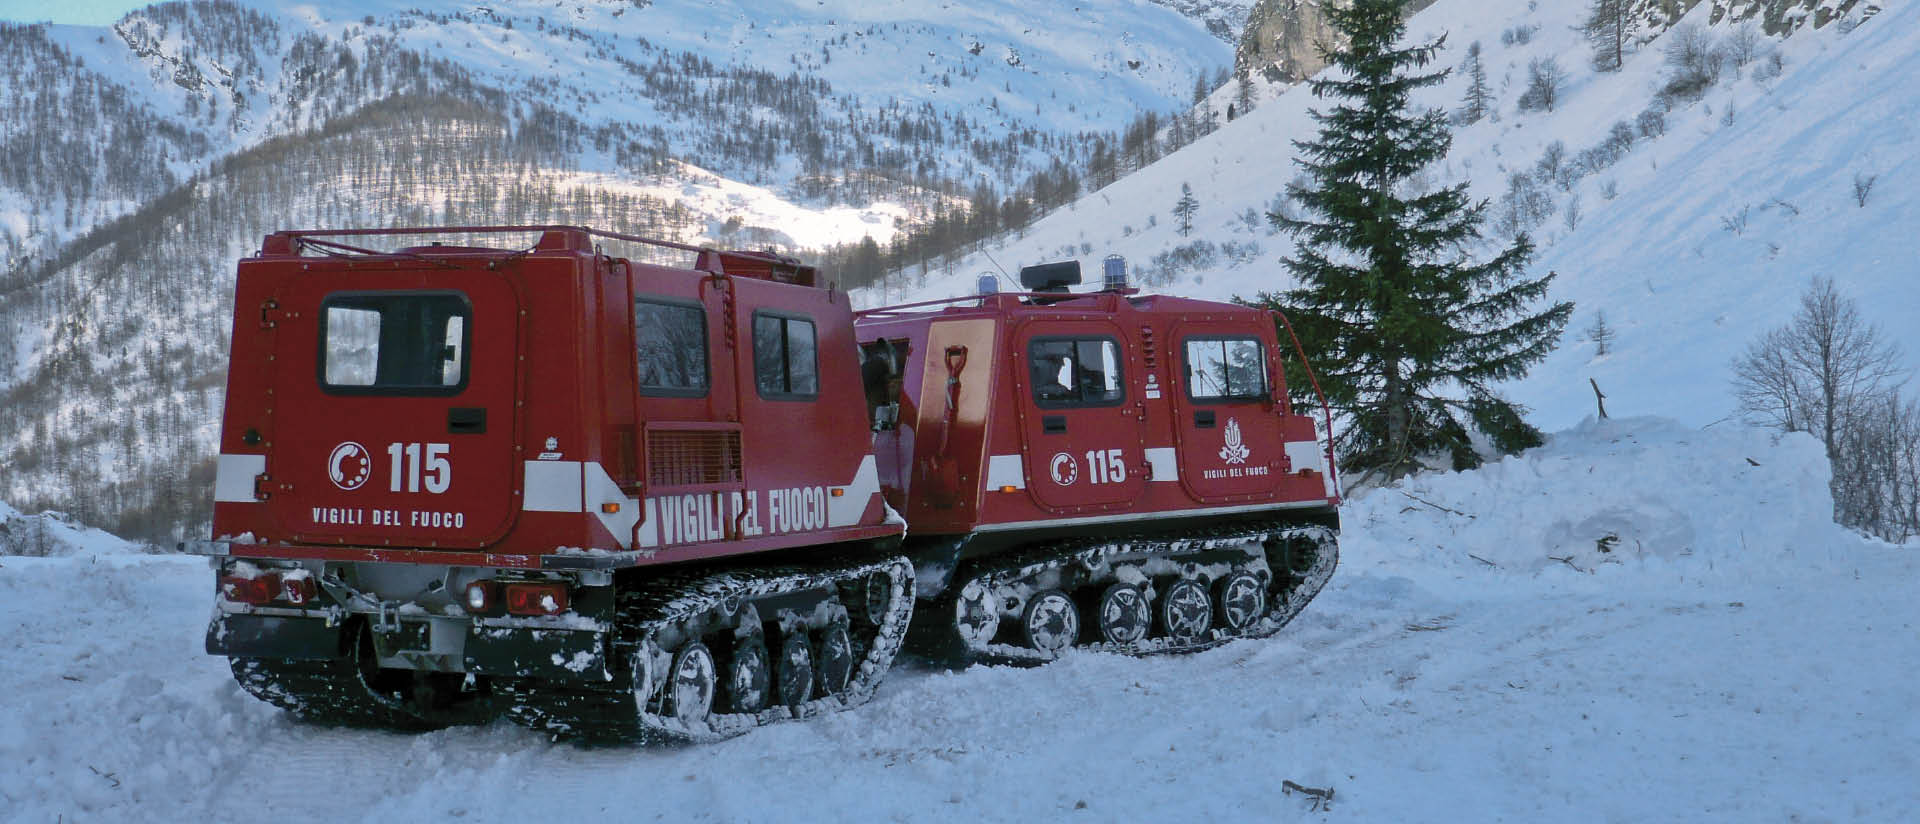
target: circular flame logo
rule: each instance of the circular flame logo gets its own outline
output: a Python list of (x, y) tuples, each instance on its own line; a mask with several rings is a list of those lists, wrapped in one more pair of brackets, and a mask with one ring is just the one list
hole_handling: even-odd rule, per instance
[(356, 442), (343, 442), (332, 450), (327, 463), (328, 477), (335, 486), (343, 490), (351, 491), (364, 485), (370, 476), (372, 467), (371, 454), (364, 446)]

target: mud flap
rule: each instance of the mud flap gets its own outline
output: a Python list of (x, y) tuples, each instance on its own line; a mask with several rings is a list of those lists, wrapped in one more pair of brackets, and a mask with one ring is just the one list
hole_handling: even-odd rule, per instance
[(476, 626), (471, 629), (465, 644), (465, 668), (470, 673), (514, 677), (532, 677), (565, 681), (606, 681), (612, 679), (607, 656), (606, 633), (586, 630), (545, 630)]
[(216, 613), (208, 625), (205, 644), (208, 654), (240, 658), (276, 658), (302, 660), (329, 660), (344, 657), (346, 653), (346, 637), (340, 626), (329, 627), (324, 619)]

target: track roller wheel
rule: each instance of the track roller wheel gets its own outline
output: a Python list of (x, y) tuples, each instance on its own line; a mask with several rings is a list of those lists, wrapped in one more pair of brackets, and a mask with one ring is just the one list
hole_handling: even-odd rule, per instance
[(1079, 639), (1080, 618), (1078, 609), (1070, 597), (1060, 590), (1051, 590), (1039, 594), (1030, 599), (1021, 624), (1025, 640), (1033, 648), (1054, 657), (1061, 655)]
[(1158, 617), (1168, 638), (1181, 643), (1199, 642), (1206, 634), (1213, 614), (1212, 603), (1206, 587), (1196, 579), (1179, 579), (1165, 588), (1158, 609)]
[(756, 634), (736, 640), (730, 656), (726, 693), (731, 711), (742, 713), (757, 713), (769, 707), (771, 697), (771, 677), (769, 657), (763, 638)]
[(718, 668), (712, 653), (702, 642), (691, 641), (675, 654), (670, 670), (670, 680), (667, 686), (669, 703), (668, 714), (683, 722), (703, 722), (712, 710), (718, 690)]
[(1131, 644), (1145, 637), (1150, 628), (1152, 616), (1151, 607), (1143, 592), (1136, 586), (1124, 583), (1114, 583), (1105, 589), (1097, 603), (1097, 629), (1101, 639), (1109, 643), (1122, 644)]
[(961, 640), (970, 645), (983, 645), (991, 642), (998, 632), (1001, 619), (999, 608), (988, 586), (979, 579), (969, 581), (961, 590), (955, 602), (954, 626)]
[(861, 603), (864, 609), (862, 617), (868, 625), (878, 626), (882, 625), (893, 601), (894, 589), (892, 579), (885, 571), (870, 573), (861, 584)]
[(775, 671), (775, 697), (781, 705), (796, 708), (810, 699), (814, 685), (814, 666), (812, 649), (803, 631), (785, 632)]
[(1265, 613), (1267, 604), (1265, 587), (1256, 575), (1244, 570), (1236, 570), (1220, 580), (1215, 588), (1215, 596), (1218, 625), (1237, 633), (1252, 625)]
[(851, 678), (854, 662), (852, 642), (846, 626), (841, 623), (835, 623), (820, 631), (817, 645), (816, 668), (820, 693), (827, 695), (839, 695), (844, 692)]

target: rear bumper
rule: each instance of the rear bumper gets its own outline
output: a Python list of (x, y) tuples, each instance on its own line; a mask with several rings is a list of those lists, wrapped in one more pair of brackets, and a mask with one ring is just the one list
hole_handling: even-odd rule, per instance
[[(610, 678), (608, 633), (603, 631), (490, 625), (476, 621), (401, 621), (395, 626), (371, 630), (376, 653), (383, 667), (504, 677), (525, 677), (558, 680), (605, 680)], [(270, 658), (322, 660), (346, 657), (351, 648), (349, 632), (362, 632), (363, 622), (332, 623), (323, 615), (293, 617), (216, 610), (206, 631), (206, 649), (209, 654), (240, 658)]]

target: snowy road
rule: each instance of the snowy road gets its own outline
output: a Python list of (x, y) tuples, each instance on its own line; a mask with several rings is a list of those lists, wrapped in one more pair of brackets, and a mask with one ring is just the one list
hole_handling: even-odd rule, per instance
[[(1736, 454), (1772, 467), (1751, 480), (1777, 486), (1806, 456), (1804, 445), (1721, 439), (1671, 459), (1686, 431), (1644, 422), (1639, 431), (1566, 434), (1529, 459), (1408, 489), (1473, 519), (1375, 496), (1350, 508), (1345, 566), (1326, 592), (1282, 635), (1176, 659), (1079, 655), (1039, 670), (898, 668), (870, 705), (810, 722), (770, 727), (720, 745), (670, 750), (579, 750), (504, 723), (417, 736), (306, 727), (242, 694), (199, 644), (212, 593), (203, 561), (165, 556), (0, 557), (0, 821), (351, 821), (355, 820), (566, 821), (578, 816), (680, 821), (1456, 821), (1900, 821), (1919, 811), (1920, 606), (1913, 597), (1920, 552), (1871, 544), (1818, 524), (1802, 527), (1798, 505), (1754, 500), (1729, 478), (1701, 479)], [(1590, 508), (1656, 536), (1676, 533), (1628, 500), (1590, 501), (1570, 481), (1627, 465), (1649, 478), (1693, 476), (1695, 498), (1723, 510), (1687, 515), (1694, 540), (1676, 556), (1644, 550), (1532, 562), (1563, 519)], [(1488, 538), (1485, 491), (1524, 476), (1560, 491)], [(1746, 521), (1754, 531), (1720, 544), (1699, 535), (1716, 517)], [(1337, 791), (1330, 810), (1281, 792), (1282, 780)], [(1421, 548), (1465, 534), (1480, 544), (1445, 553)]]

